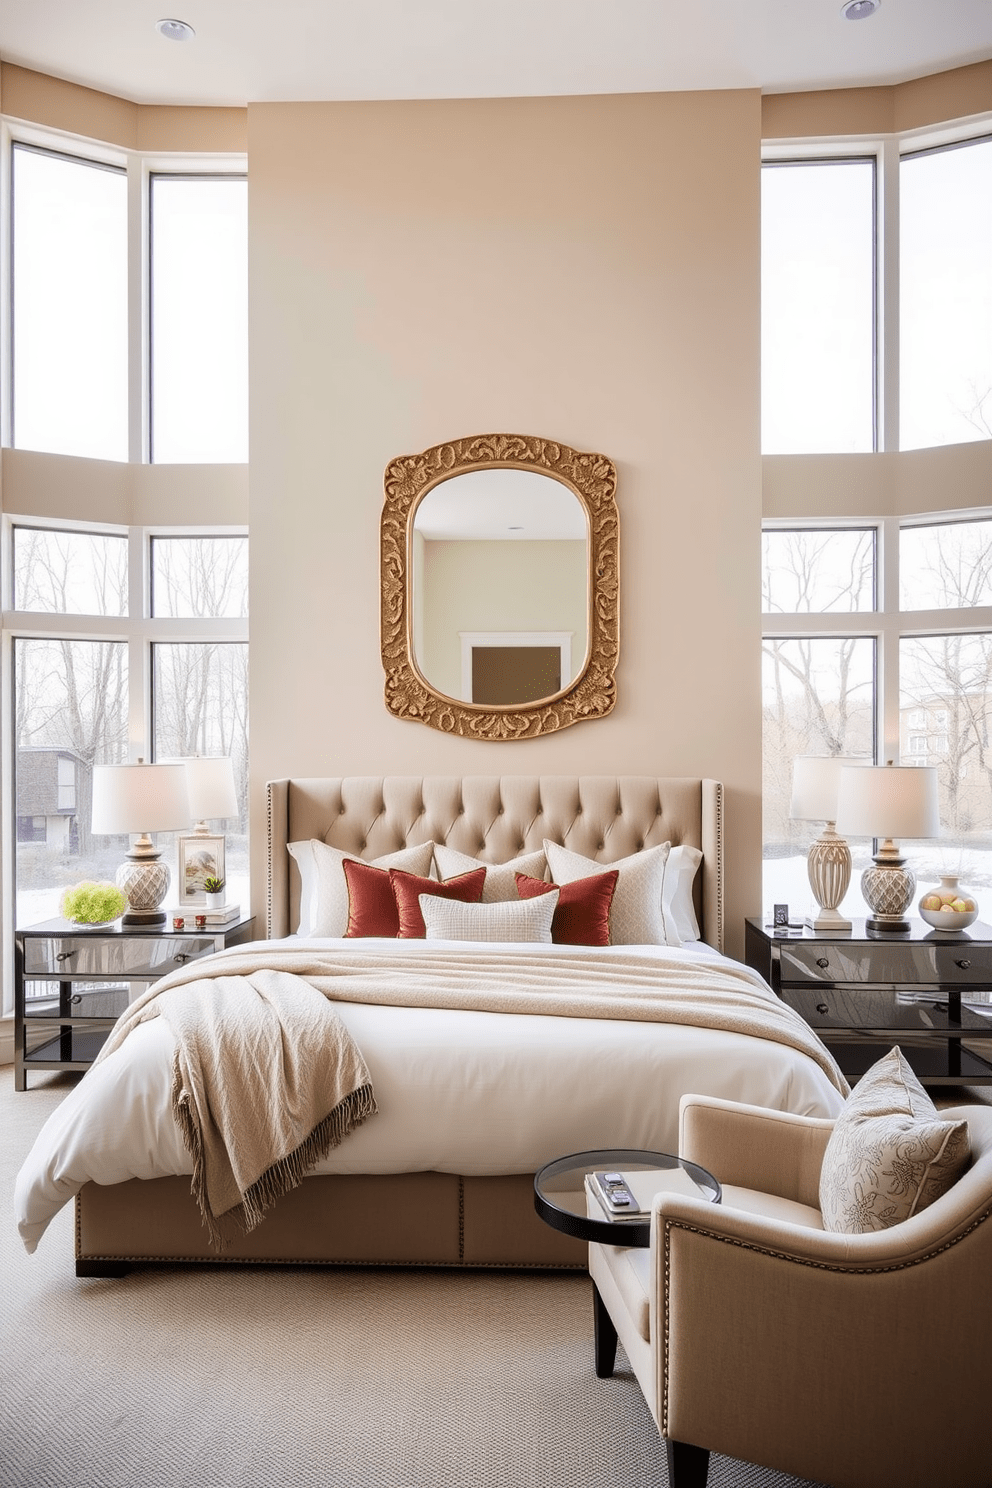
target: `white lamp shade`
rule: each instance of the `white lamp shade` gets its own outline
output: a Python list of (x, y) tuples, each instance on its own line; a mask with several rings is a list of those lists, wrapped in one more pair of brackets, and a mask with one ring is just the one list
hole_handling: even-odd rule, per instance
[(240, 813), (236, 790), (232, 758), (228, 757), (198, 757), (184, 760), (189, 801), (189, 815), (193, 821), (234, 817)]
[(838, 801), (837, 830), (847, 836), (910, 839), (937, 837), (940, 831), (936, 768), (891, 765), (858, 768), (847, 766), (841, 769)]
[(185, 771), (181, 764), (140, 764), (94, 767), (91, 830), (98, 835), (128, 835), (181, 829), (188, 825), (190, 814)]
[(840, 757), (797, 756), (793, 761), (792, 795), (789, 814), (791, 819), (836, 822), (837, 815), (840, 772), (843, 767), (867, 766), (870, 762), (852, 757)]

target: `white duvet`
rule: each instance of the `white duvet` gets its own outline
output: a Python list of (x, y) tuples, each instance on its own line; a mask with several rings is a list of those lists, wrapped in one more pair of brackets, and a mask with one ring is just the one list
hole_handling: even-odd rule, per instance
[[(844, 1099), (812, 1059), (784, 1044), (728, 1032), (677, 1024), (338, 1003), (336, 1009), (367, 1060), (379, 1113), (347, 1138), (313, 1171), (368, 1174), (433, 1170), (472, 1175), (531, 1173), (551, 1159), (567, 1153), (612, 1146), (677, 1152), (679, 1099), (688, 1091), (804, 1114), (833, 1117)], [(22, 1240), (32, 1252), (54, 1216), (88, 1180), (103, 1184), (192, 1173), (192, 1164), (171, 1111), (173, 1036), (163, 1018), (137, 1026), (118, 1050), (88, 1071), (44, 1125), (16, 1180), (15, 1211)], [(637, 947), (637, 953), (718, 962), (724, 959), (702, 944), (697, 948)], [(410, 953), (411, 941), (360, 941), (378, 953)], [(308, 950), (355, 948), (356, 941), (308, 941)], [(528, 952), (555, 955), (559, 947), (532, 945)], [(755, 985), (777, 1000), (758, 975), (751, 973)]]

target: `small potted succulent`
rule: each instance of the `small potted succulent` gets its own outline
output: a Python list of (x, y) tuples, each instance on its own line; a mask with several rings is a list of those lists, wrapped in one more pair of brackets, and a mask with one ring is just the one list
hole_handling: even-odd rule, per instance
[(61, 914), (64, 918), (81, 927), (99, 927), (112, 923), (126, 910), (128, 903), (127, 897), (114, 883), (106, 882), (84, 881), (66, 889), (63, 894), (60, 905)]
[(204, 888), (208, 908), (220, 908), (224, 906), (225, 898), (225, 878), (210, 876), (204, 880)]

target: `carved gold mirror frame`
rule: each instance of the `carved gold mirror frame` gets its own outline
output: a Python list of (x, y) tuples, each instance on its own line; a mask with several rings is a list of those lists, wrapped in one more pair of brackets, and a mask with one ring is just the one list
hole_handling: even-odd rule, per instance
[[(616, 699), (615, 675), (619, 643), (618, 580), (618, 518), (615, 465), (602, 454), (580, 452), (554, 441), (523, 435), (486, 434), (449, 442), (389, 462), (384, 475), (384, 503), (381, 525), (381, 653), (385, 676), (385, 703), (391, 714), (455, 735), (488, 740), (509, 740), (540, 736), (612, 712)], [(488, 467), (537, 472), (565, 484), (580, 501), (588, 521), (588, 642), (585, 666), (569, 685), (553, 696), (520, 706), (476, 705), (441, 694), (422, 676), (415, 659), (413, 639), (412, 549), (414, 516), (421, 501), (434, 486), (455, 476)]]

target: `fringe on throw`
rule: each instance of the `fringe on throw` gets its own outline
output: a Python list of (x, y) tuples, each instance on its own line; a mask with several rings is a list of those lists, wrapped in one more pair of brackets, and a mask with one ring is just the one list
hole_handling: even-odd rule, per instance
[(172, 1107), (186, 1147), (193, 1159), (191, 1192), (198, 1206), (212, 1248), (219, 1251), (227, 1249), (239, 1233), (249, 1233), (260, 1223), (268, 1209), (284, 1194), (299, 1186), (306, 1174), (352, 1131), (378, 1111), (371, 1083), (365, 1083), (346, 1095), (314, 1129), (295, 1151), (271, 1166), (242, 1195), (241, 1203), (219, 1216), (212, 1212), (207, 1195), (205, 1164), (200, 1128), (184, 1087), (177, 1054), (174, 1063)]

